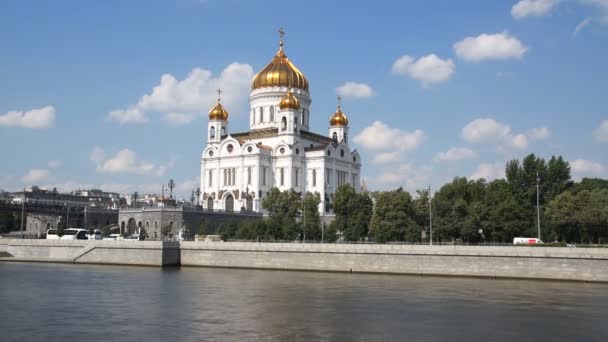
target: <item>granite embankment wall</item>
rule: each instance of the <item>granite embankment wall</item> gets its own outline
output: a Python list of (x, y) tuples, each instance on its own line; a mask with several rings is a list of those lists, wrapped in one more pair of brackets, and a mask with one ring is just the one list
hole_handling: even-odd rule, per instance
[(442, 246), (381, 245), (344, 244), (248, 243), (210, 242), (182, 242), (180, 246), (182, 266), (222, 267), (322, 271), (406, 274), (503, 278), (520, 278), (608, 282), (608, 248), (572, 248), (526, 247)]
[(0, 261), (33, 261), (102, 264), (159, 266), (179, 265), (188, 266), (316, 271), (404, 274), (478, 277), (568, 280), (598, 282), (608, 282), (608, 248), (570, 248), (534, 247), (436, 246), (340, 244), (258, 243), (224, 242), (182, 242), (142, 241), (81, 241), (0, 239)]
[(75, 241), (15, 239), (6, 241), (6, 252), (11, 255), (3, 260), (53, 262), (103, 264), (157, 266), (179, 265), (179, 243), (175, 242), (149, 241), (105, 241), (73, 240)]

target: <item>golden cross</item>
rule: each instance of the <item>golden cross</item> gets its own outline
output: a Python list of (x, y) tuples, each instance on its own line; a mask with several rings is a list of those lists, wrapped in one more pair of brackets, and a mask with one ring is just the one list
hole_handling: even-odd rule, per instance
[(222, 91), (221, 88), (218, 88), (217, 91), (218, 96), (217, 100), (219, 104), (221, 96)]
[(341, 98), (342, 100), (341, 96), (338, 95), (337, 97), (338, 105), (338, 109), (341, 109)]
[(283, 47), (284, 35), (285, 33), (282, 27), (280, 27), (278, 31), (280, 35), (280, 47)]

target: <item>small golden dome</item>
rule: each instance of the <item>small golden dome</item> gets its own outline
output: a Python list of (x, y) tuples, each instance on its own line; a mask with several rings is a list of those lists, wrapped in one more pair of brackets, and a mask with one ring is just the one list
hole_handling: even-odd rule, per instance
[(228, 118), (228, 113), (225, 109), (221, 104), (220, 101), (220, 97), (221, 91), (222, 90), (218, 89), (218, 96), (217, 103), (209, 112), (209, 120), (221, 120), (226, 121)]
[(279, 50), (273, 58), (271, 62), (256, 75), (252, 83), (252, 90), (265, 87), (281, 86), (300, 89), (308, 91), (309, 89), (309, 85), (307, 80), (303, 73), (299, 71), (297, 67), (289, 60), (283, 50), (283, 37), (284, 31), (280, 30), (281, 35), (280, 46)]
[(282, 110), (287, 109), (294, 109), (296, 110), (300, 108), (300, 101), (295, 97), (291, 91), (292, 90), (289, 90), (286, 95), (282, 98), (279, 104), (279, 108)]
[(342, 98), (338, 97), (338, 106), (336, 111), (332, 116), (330, 119), (330, 126), (334, 127), (335, 126), (348, 126), (348, 119), (346, 115), (341, 111), (341, 102), (340, 104), (341, 99)]

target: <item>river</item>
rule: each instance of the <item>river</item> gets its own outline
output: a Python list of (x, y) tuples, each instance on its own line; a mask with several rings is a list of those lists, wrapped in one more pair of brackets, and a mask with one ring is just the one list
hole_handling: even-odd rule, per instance
[(326, 273), (200, 268), (159, 268), (1, 262), (0, 267), (0, 340), (5, 341), (328, 341), (602, 341), (608, 340), (608, 284), (594, 284), (559, 282)]

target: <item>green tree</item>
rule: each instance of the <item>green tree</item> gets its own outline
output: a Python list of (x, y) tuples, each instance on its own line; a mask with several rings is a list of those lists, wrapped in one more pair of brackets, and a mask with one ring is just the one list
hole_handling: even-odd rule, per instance
[(355, 189), (350, 185), (346, 184), (338, 187), (334, 196), (333, 208), (336, 216), (331, 226), (330, 232), (335, 231), (340, 232), (343, 238), (348, 241), (357, 241), (363, 239), (368, 235), (370, 222), (373, 210), (373, 202), (367, 193), (356, 193)]
[[(267, 210), (269, 214), (269, 219), (273, 228), (274, 239), (285, 239), (292, 240), (303, 234), (301, 234), (300, 226), (296, 223), (301, 211), (301, 200), (299, 195), (292, 188), (288, 191), (281, 192), (277, 187), (272, 188), (267, 197), (262, 200), (262, 207)], [(275, 229), (280, 227), (280, 231)]]
[(0, 214), (0, 233), (7, 233), (11, 231), (16, 230), (16, 221), (13, 213), (9, 211), (7, 211)]
[(401, 188), (394, 191), (379, 192), (374, 194), (375, 204), (371, 221), (370, 232), (376, 242), (399, 241), (418, 241), (420, 238), (420, 233), (413, 219), (414, 215), (414, 211), (413, 202), (410, 194)]
[(319, 193), (307, 193), (304, 197), (303, 204), (303, 221), (304, 229), (306, 236), (306, 240), (321, 240), (321, 231), (319, 211), (320, 197)]

